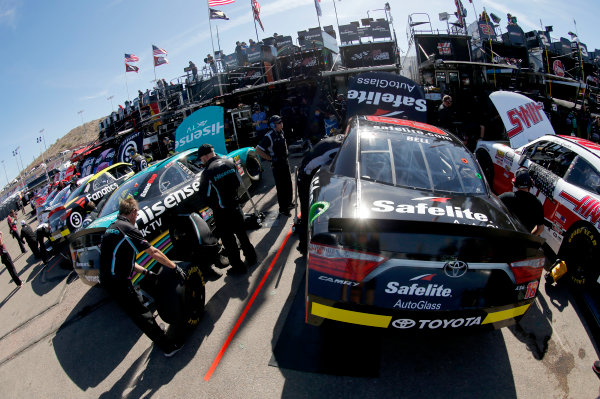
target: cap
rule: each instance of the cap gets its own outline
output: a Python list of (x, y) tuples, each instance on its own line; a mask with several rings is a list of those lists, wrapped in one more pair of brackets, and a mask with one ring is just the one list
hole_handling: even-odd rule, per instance
[(533, 182), (531, 178), (527, 169), (525, 168), (521, 168), (516, 171), (515, 176), (513, 180), (513, 185), (517, 188), (528, 188), (532, 186)]
[(213, 152), (214, 150), (213, 146), (207, 143), (203, 144), (198, 148), (197, 156), (200, 157), (207, 155)]
[(269, 119), (269, 123), (281, 123), (282, 121), (281, 117), (278, 115), (272, 115)]
[(21, 224), (23, 227), (26, 223), (24, 220), (21, 220)]

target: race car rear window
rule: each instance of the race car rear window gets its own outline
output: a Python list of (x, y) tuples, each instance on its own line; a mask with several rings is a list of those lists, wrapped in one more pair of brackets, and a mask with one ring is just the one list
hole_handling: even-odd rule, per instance
[(419, 189), (467, 194), (485, 194), (485, 187), (479, 170), (471, 155), (465, 148), (454, 142), (438, 140), (430, 137), (407, 134), (394, 134), (371, 131), (372, 132), (362, 132), (360, 137), (359, 162), (360, 178), (380, 183)]

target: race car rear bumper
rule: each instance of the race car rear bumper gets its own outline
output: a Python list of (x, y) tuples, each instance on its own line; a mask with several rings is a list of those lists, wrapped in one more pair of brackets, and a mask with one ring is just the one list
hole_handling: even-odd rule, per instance
[(306, 305), (306, 323), (317, 326), (321, 325), (325, 319), (341, 322), (381, 328), (407, 330), (419, 330), (454, 329), (467, 327), (497, 329), (514, 324), (529, 308), (534, 299), (528, 300), (509, 305), (483, 309), (471, 309), (456, 311), (439, 311), (429, 312), (399, 311), (339, 303), (312, 295), (308, 295)]

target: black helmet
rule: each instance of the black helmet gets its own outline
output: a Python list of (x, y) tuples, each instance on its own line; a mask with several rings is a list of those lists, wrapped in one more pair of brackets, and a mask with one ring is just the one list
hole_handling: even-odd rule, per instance
[(282, 121), (281, 117), (278, 115), (272, 115), (269, 119), (269, 123), (271, 124), (275, 124), (283, 122)]
[(253, 112), (254, 111), (258, 111), (256, 110), (260, 111), (260, 106), (259, 104), (255, 102), (252, 107)]

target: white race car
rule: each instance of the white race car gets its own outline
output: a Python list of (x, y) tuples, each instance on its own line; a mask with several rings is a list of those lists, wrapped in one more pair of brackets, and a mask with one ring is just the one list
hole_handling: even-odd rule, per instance
[(600, 224), (600, 145), (577, 137), (556, 135), (541, 106), (525, 96), (510, 92), (494, 92), (490, 97), (498, 110), (506, 128), (510, 142), (479, 141), (475, 150), (476, 156), (493, 191), (498, 194), (513, 190), (512, 180), (517, 169), (521, 167), (527, 167), (534, 182), (531, 192), (536, 195), (543, 205), (546, 224), (542, 237), (546, 239), (547, 248), (566, 263), (568, 272), (574, 281), (581, 284), (598, 284), (600, 272), (599, 258)]

